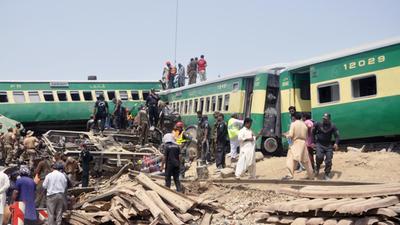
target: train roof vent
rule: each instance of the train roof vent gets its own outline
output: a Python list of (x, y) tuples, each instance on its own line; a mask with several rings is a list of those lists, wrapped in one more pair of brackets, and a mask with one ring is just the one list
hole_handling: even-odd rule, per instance
[(88, 80), (97, 80), (97, 76), (95, 75), (89, 75), (88, 78)]

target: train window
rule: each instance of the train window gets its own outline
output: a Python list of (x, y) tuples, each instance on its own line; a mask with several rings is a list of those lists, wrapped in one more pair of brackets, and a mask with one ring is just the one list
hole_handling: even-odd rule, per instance
[(185, 101), (184, 104), (184, 114), (187, 114), (188, 112), (188, 101)]
[(21, 91), (14, 91), (13, 93), (14, 101), (17, 103), (24, 103), (25, 101), (25, 97), (23, 92)]
[(238, 91), (239, 89), (239, 82), (235, 82), (235, 84), (234, 82), (232, 88), (233, 90), (234, 91)]
[(70, 93), (72, 101), (80, 101), (80, 98), (79, 91), (71, 91)]
[(4, 102), (2, 103), (7, 102), (8, 102), (7, 92), (0, 92), (0, 102)]
[(224, 111), (228, 111), (229, 109), (229, 104), (230, 96), (231, 95), (227, 94), (223, 97), (225, 98), (224, 101)]
[(67, 96), (66, 91), (57, 91), (57, 94), (59, 101), (67, 101)]
[(213, 113), (216, 109), (216, 96), (213, 96), (212, 99), (211, 110)]
[(95, 91), (96, 99), (98, 99), (100, 95), (103, 95), (104, 97), (104, 91)]
[(222, 110), (222, 106), (223, 96), (221, 95), (219, 96), (218, 97), (218, 101), (217, 106), (218, 104), (217, 110), (220, 111)]
[(179, 113), (180, 112), (179, 108), (180, 110), (179, 106), (179, 102), (176, 103), (176, 109), (175, 107), (176, 111), (177, 112)]
[(175, 112), (176, 110), (176, 104), (174, 103), (172, 103), (172, 107)]
[(131, 94), (132, 100), (139, 100), (140, 99), (139, 96), (139, 92), (137, 91), (131, 91)]
[(189, 114), (192, 113), (193, 100), (191, 100), (189, 101), (189, 105), (188, 112)]
[(351, 84), (352, 82), (352, 93), (354, 98), (364, 97), (369, 96), (376, 95), (377, 93), (377, 89), (376, 76), (374, 75), (366, 77), (352, 79)]
[(184, 103), (182, 100), (180, 103), (180, 114), (183, 114), (184, 110)]
[(203, 112), (204, 100), (204, 98), (200, 98), (200, 101), (199, 108), (196, 110), (199, 111)]
[(195, 99), (194, 102), (193, 113), (196, 113), (198, 109), (197, 110), (198, 106), (198, 99)]
[(339, 101), (339, 83), (336, 82), (336, 83), (327, 84), (318, 86), (318, 91), (319, 103), (327, 103), (332, 102)]
[(29, 93), (28, 91), (29, 98), (31, 103), (36, 103), (41, 101), (39, 95), (40, 94), (36, 91), (30, 91)]
[(146, 100), (149, 95), (149, 91), (142, 91), (143, 99), (144, 100)]
[(108, 99), (109, 100), (113, 100), (115, 97), (116, 99), (115, 95), (115, 91), (107, 91)]
[(47, 102), (53, 102), (54, 100), (54, 96), (52, 91), (43, 91), (44, 100)]
[(83, 91), (84, 100), (87, 101), (92, 101), (93, 99), (92, 92), (90, 91)]
[(119, 91), (121, 101), (122, 100), (128, 100), (128, 95), (127, 91)]
[(209, 112), (210, 110), (210, 97), (207, 97), (206, 100), (206, 105), (205, 112)]
[(300, 95), (301, 99), (305, 100), (309, 100), (311, 99), (310, 88), (310, 84), (309, 80), (302, 80), (300, 83)]

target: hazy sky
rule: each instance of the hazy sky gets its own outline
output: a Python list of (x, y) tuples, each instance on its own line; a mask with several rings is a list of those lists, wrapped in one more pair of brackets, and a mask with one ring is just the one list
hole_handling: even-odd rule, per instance
[[(78, 80), (87, 79), (87, 75), (97, 75), (100, 80), (151, 80), (159, 79), (164, 61), (173, 60), (174, 54), (175, 17), (176, 0), (120, 0), (116, 1), (104, 0), (17, 0), (0, 0), (0, 80)], [(190, 58), (204, 53), (208, 62), (208, 73), (211, 78), (273, 63), (303, 59), (383, 39), (400, 36), (400, 0), (337, 0), (333, 1), (313, 0), (281, 0), (277, 1), (261, 0), (203, 0), (199, 1), (187, 0), (179, 0), (179, 16), (177, 61), (186, 65)]]

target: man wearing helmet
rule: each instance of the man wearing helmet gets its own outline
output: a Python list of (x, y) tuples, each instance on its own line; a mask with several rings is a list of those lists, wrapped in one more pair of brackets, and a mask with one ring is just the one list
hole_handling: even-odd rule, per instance
[(166, 133), (163, 138), (164, 148), (164, 156), (161, 168), (162, 169), (163, 169), (165, 165), (165, 183), (166, 187), (170, 188), (171, 184), (171, 176), (173, 177), (177, 192), (181, 192), (181, 187), (179, 179), (180, 167), (180, 149), (176, 142), (174, 135), (171, 133)]
[(181, 153), (180, 156), (180, 178), (184, 178), (184, 177), (186, 170), (185, 163), (190, 160), (188, 159), (187, 144), (189, 139), (190, 141), (190, 137), (185, 133), (184, 124), (184, 123), (180, 121), (178, 122), (177, 122), (173, 130), (173, 133), (176, 140), (176, 143), (179, 145)]

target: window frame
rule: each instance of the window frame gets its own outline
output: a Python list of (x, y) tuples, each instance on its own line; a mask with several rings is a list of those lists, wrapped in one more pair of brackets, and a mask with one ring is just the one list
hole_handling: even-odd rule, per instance
[[(75, 90), (74, 91), (70, 91), (70, 93), (71, 101), (76, 102), (81, 101), (81, 99), (80, 92)], [(73, 94), (77, 94), (78, 98), (78, 100), (74, 99)]]
[(222, 111), (223, 103), (223, 95), (218, 95), (217, 98), (217, 109), (218, 111)]
[(188, 114), (188, 102), (186, 99), (184, 102), (184, 114)]
[[(93, 98), (93, 94), (92, 91), (82, 91), (83, 95), (83, 101), (95, 101), (95, 98)], [(86, 99), (86, 95), (84, 94), (90, 94), (90, 99), (88, 100)], [(96, 98), (97, 100), (97, 97)]]
[[(116, 91), (114, 90), (108, 90), (107, 92), (106, 90), (108, 100), (111, 101), (115, 98), (116, 98)], [(110, 93), (114, 93), (112, 94), (113, 96), (113, 98), (110, 98)]]
[[(224, 94), (224, 98), (223, 107), (224, 112), (228, 112), (229, 110), (230, 96), (230, 94)], [(227, 102), (227, 98), (228, 96), (228, 100)]]
[[(322, 105), (326, 104), (330, 104), (340, 102), (341, 97), (340, 92), (340, 85), (339, 81), (335, 81), (333, 82), (332, 82), (321, 84), (317, 86), (317, 94), (318, 104), (322, 104)], [(326, 102), (321, 103), (320, 99), (320, 95), (319, 90), (321, 88), (333, 86), (336, 85), (338, 86), (338, 100)]]
[[(54, 92), (52, 91), (43, 91), (42, 94), (43, 94), (44, 102), (53, 102), (55, 101)], [(50, 100), (46, 99), (46, 96), (51, 96), (52, 100)]]
[[(63, 90), (58, 90), (60, 91), (56, 91), (58, 101), (61, 102), (68, 102), (68, 100), (67, 91)], [(65, 100), (60, 100), (60, 94), (65, 94)]]
[(194, 98), (194, 102), (193, 113), (197, 113), (198, 110), (197, 109), (199, 104), (199, 100), (197, 97), (195, 100)]
[(104, 90), (95, 90), (95, 99), (98, 100), (99, 100), (100, 93), (101, 95), (102, 93), (104, 97), (105, 95), (105, 94)]
[[(378, 82), (376, 74), (371, 74), (369, 75), (368, 75), (352, 78), (350, 82), (351, 82), (351, 89), (352, 99), (361, 99), (365, 98), (376, 97), (378, 94)], [(375, 79), (375, 94), (371, 95), (370, 95), (355, 97), (354, 92), (353, 80), (354, 81), (358, 81), (362, 79), (369, 78), (371, 77), (374, 77)]]
[[(134, 90), (131, 90), (131, 100), (136, 101), (140, 100), (140, 96), (139, 91), (135, 90), (137, 91)], [(134, 98), (134, 95), (135, 93), (135, 97), (138, 97), (136, 98)]]
[(196, 111), (200, 111), (203, 112), (205, 103), (204, 101), (204, 97), (201, 97), (199, 100), (199, 109)]
[(217, 107), (217, 96), (212, 96), (211, 99), (211, 112), (215, 112)]
[[(30, 104), (31, 103), (38, 103), (42, 102), (41, 98), (40, 97), (39, 91), (28, 91), (28, 96)], [(36, 99), (37, 101), (32, 101), (32, 98), (30, 97), (37, 97), (37, 99)], [(36, 96), (30, 95), (32, 94), (36, 94)]]
[[(126, 101), (130, 98), (129, 97), (128, 91), (124, 90), (119, 90), (118, 93), (119, 93), (119, 97), (121, 101)], [(125, 97), (123, 98), (121, 94), (121, 92), (125, 94), (126, 94), (126, 99)]]
[[(12, 93), (14, 102), (17, 103), (24, 103), (28, 102), (25, 100), (27, 100), (23, 91), (13, 91)], [(23, 100), (24, 101), (16, 101), (15, 95), (21, 95), (22, 92)], [(19, 94), (16, 94), (17, 93)]]
[(9, 103), (9, 100), (7, 91), (0, 91), (0, 95), (2, 96), (6, 96), (5, 97), (4, 99), (7, 101), (0, 101), (0, 104), (5, 103)]
[[(142, 99), (145, 100), (146, 100), (149, 95), (150, 95), (150, 91), (143, 90), (142, 93)], [(145, 96), (146, 94), (146, 98)]]
[(188, 114), (191, 114), (193, 111), (193, 101), (194, 100), (190, 99), (188, 105), (189, 103), (188, 110)]
[(211, 100), (211, 98), (210, 97), (206, 97), (205, 106), (205, 112), (210, 112)]

